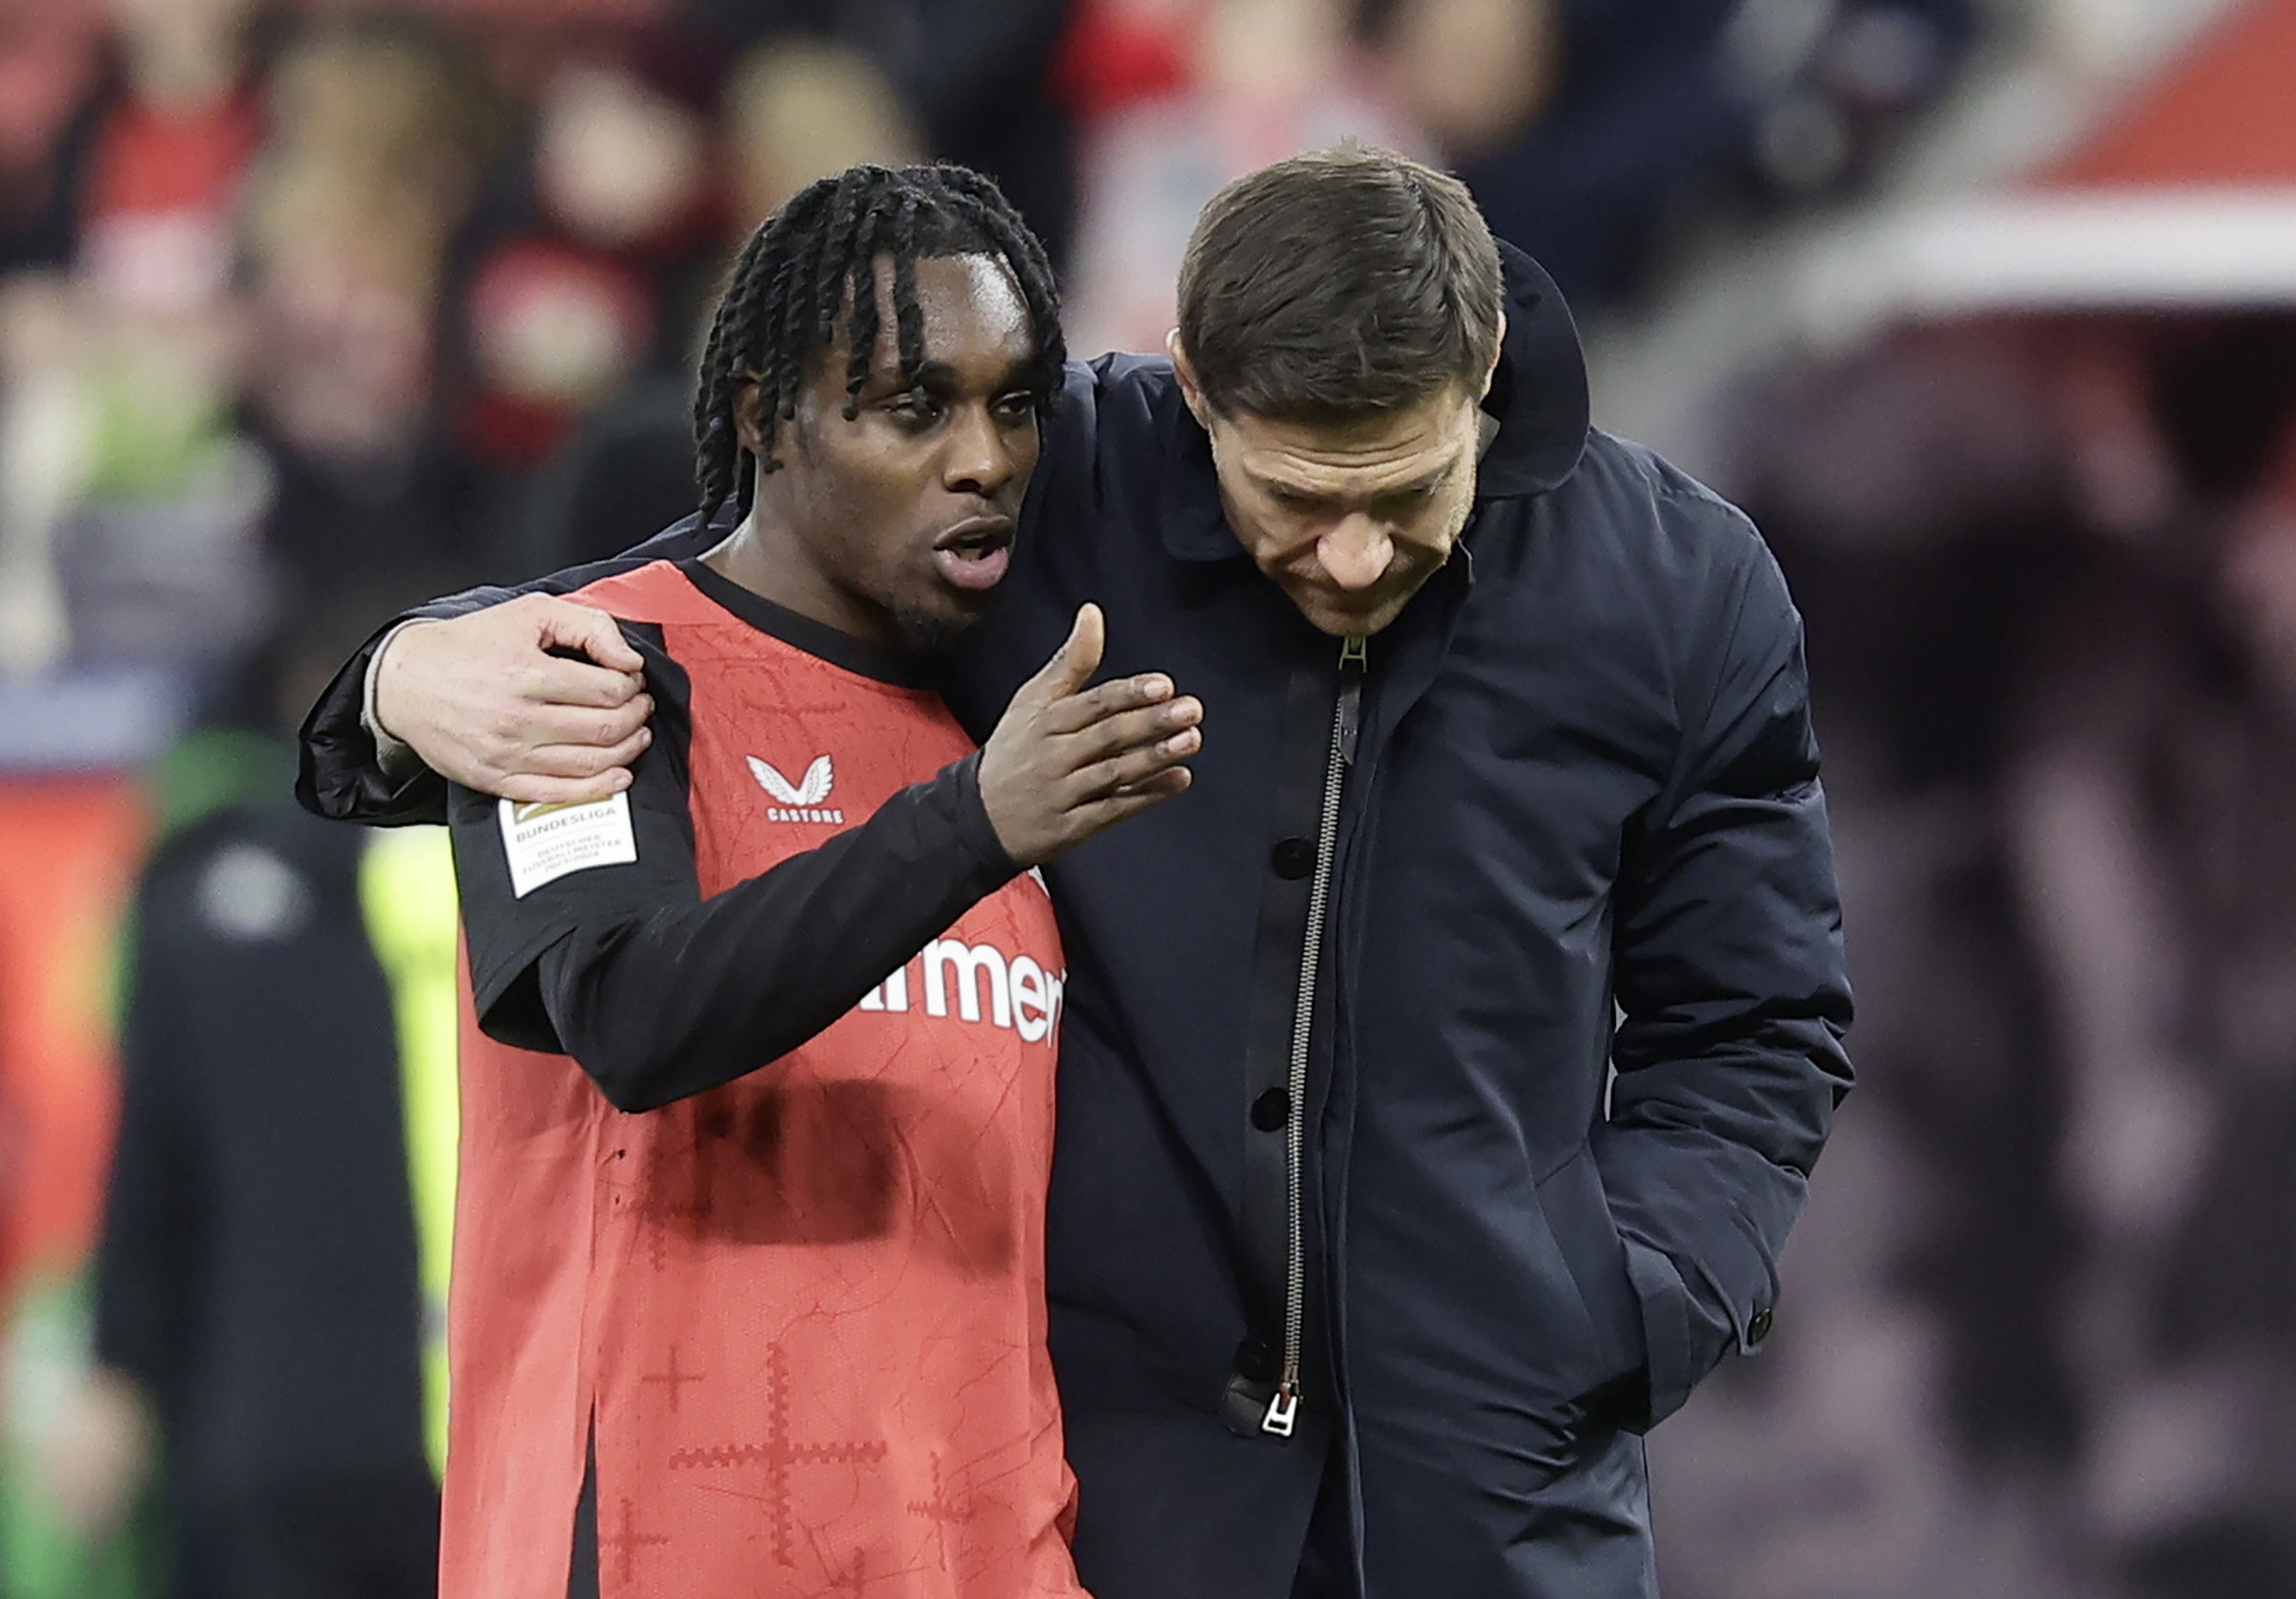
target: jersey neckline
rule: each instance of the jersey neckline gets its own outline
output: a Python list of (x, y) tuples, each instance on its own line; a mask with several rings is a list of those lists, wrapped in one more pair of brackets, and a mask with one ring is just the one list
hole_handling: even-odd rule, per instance
[(724, 577), (696, 557), (673, 563), (705, 597), (744, 623), (801, 651), (854, 674), (892, 686), (912, 689), (931, 688), (935, 680), (928, 661), (924, 656), (857, 638), (781, 606)]

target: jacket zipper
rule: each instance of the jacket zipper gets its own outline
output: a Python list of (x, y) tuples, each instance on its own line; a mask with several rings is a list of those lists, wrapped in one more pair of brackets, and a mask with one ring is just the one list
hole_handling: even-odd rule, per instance
[(1329, 902), (1336, 837), (1345, 775), (1354, 759), (1359, 726), (1361, 687), (1367, 661), (1366, 637), (1353, 634), (1341, 640), (1338, 686), (1329, 747), (1290, 1055), (1288, 1090), (1291, 1107), (1286, 1144), (1287, 1258), (1283, 1356), (1280, 1377), (1262, 1422), (1263, 1432), (1287, 1438), (1293, 1433), (1299, 1401), (1304, 1322), (1304, 1249), (1302, 1161), (1312, 1033), (1321, 947)]

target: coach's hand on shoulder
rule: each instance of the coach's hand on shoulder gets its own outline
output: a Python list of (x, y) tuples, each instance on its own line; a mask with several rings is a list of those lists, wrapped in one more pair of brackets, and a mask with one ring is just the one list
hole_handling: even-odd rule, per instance
[[(432, 770), (468, 788), (522, 803), (577, 803), (605, 798), (629, 786), (629, 766), (651, 741), (651, 700), (644, 691), (642, 661), (606, 612), (563, 598), (534, 593), (453, 619), (408, 624), (388, 638), (374, 666), (374, 719), (384, 732), (410, 746)], [(552, 651), (579, 652), (579, 660)]]
[(978, 771), (982, 802), (999, 839), (1014, 861), (1027, 867), (1054, 857), (1109, 827), (1181, 793), (1191, 779), (1182, 762), (1200, 748), (1202, 706), (1194, 698), (1177, 697), (1170, 677), (1149, 673), (1083, 687), (1102, 660), (1105, 623), (1097, 606), (1081, 607), (1067, 640), (1040, 671), (1019, 690), (982, 750)]

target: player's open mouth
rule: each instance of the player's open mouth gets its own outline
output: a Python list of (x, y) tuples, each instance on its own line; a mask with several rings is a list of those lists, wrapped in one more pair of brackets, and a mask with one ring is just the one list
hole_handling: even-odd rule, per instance
[(968, 520), (944, 531), (934, 543), (934, 558), (940, 574), (954, 588), (970, 590), (986, 590), (1000, 583), (1007, 570), (1015, 525), (1010, 518), (985, 517)]

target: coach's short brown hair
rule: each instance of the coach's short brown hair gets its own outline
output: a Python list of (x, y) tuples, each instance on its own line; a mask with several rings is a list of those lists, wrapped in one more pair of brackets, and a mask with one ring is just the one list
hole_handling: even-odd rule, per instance
[(1179, 279), (1179, 336), (1199, 386), (1213, 411), (1293, 421), (1341, 421), (1410, 407), (1456, 381), (1478, 392), (1496, 352), (1501, 327), (1501, 274), (1496, 243), (1467, 188), (1456, 179), (1391, 151), (1349, 145), (1285, 160), (1229, 184), (1205, 206), (1189, 242)]

